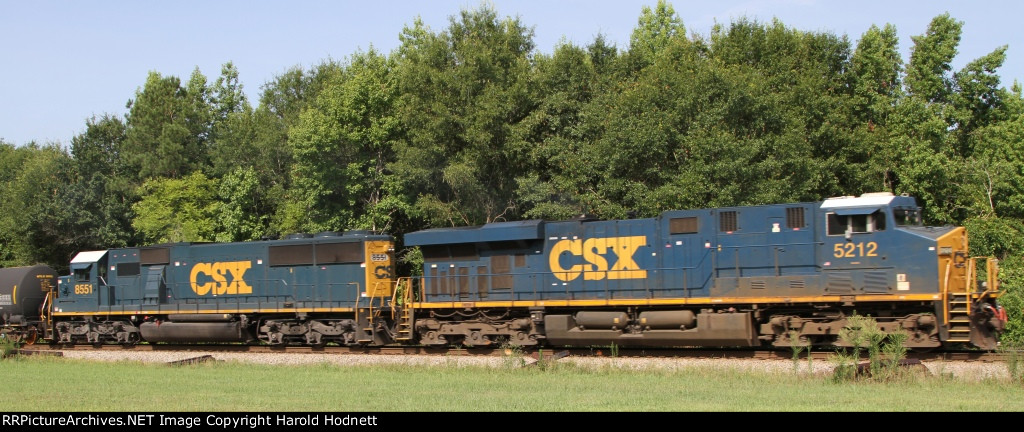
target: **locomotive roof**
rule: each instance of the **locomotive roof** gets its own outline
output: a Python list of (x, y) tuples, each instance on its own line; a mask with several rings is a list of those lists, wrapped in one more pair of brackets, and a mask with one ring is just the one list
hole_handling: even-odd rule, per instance
[(892, 203), (897, 197), (890, 193), (870, 193), (864, 194), (858, 197), (849, 196), (829, 198), (822, 202), (821, 208), (826, 209), (860, 207), (873, 207), (886, 206)]
[[(544, 223), (565, 222), (569, 221), (549, 221), (535, 219), (522, 221), (498, 222), (475, 226), (436, 228), (407, 233), (404, 238), (406, 246), (438, 245), (468, 243), (483, 243), (499, 241), (537, 239), (543, 238)], [(895, 204), (913, 206), (917, 205), (915, 199), (906, 195), (897, 196), (888, 192), (875, 192), (855, 196), (833, 197), (820, 202), (820, 208), (851, 214), (870, 211)], [(673, 217), (681, 212), (693, 210), (670, 210), (662, 213), (661, 217)], [(722, 207), (726, 209), (778, 206), (779, 204), (735, 207)], [(570, 221), (581, 222), (590, 222), (596, 218), (580, 218)], [(802, 204), (813, 205), (817, 202), (807, 202)]]
[(542, 229), (544, 220), (534, 220), (497, 222), (479, 226), (429, 229), (406, 234), (404, 239), (406, 246), (484, 242), (535, 239), (542, 238)]
[(98, 251), (87, 251), (79, 252), (70, 262), (71, 264), (80, 263), (94, 263), (99, 261), (108, 251), (106, 250), (102, 250)]

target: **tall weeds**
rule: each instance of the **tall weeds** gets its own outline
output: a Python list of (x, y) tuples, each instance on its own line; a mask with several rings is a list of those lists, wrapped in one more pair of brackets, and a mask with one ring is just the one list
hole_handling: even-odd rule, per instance
[(16, 352), (20, 348), (20, 344), (16, 341), (7, 337), (5, 334), (0, 337), (0, 358), (6, 358)]
[[(905, 346), (907, 335), (901, 332), (887, 334), (878, 327), (877, 322), (872, 318), (855, 314), (847, 319), (847, 326), (841, 329), (839, 339), (852, 347), (845, 351), (838, 351), (833, 357), (833, 362), (837, 364), (833, 377), (833, 381), (848, 381), (860, 379), (879, 381), (888, 381), (900, 378), (904, 375), (903, 370), (900, 366), (906, 355), (907, 350)], [(865, 351), (868, 358), (867, 364), (862, 366), (859, 361)]]

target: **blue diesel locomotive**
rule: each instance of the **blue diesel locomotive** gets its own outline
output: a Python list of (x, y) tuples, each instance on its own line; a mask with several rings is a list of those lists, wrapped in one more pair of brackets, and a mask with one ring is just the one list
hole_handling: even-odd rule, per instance
[(131, 344), (139, 342), (265, 342), (273, 344), (385, 344), (394, 342), (382, 320), (384, 303), (390, 303), (394, 286), (392, 237), (355, 231), (342, 234), (330, 232), (314, 235), (294, 235), (281, 240), (234, 243), (180, 243), (143, 247), (81, 252), (70, 262), (71, 275), (60, 276), (52, 301), (52, 338), (59, 343), (112, 343)]
[(913, 197), (876, 193), (808, 203), (668, 211), (655, 218), (605, 221), (584, 218), (555, 222), (537, 220), (493, 223), (478, 227), (425, 230), (405, 235), (405, 246), (420, 246), (424, 255), (423, 283), (414, 302), (415, 330), (423, 345), (461, 344), (480, 346), (502, 341), (523, 345), (565, 345), (678, 346), (843, 345), (839, 333), (853, 314), (872, 316), (883, 331), (907, 333), (906, 347), (929, 348), (957, 342), (994, 350), (1006, 319), (995, 299), (1000, 295), (997, 261), (968, 257), (966, 230), (961, 227), (922, 227), (919, 207)]

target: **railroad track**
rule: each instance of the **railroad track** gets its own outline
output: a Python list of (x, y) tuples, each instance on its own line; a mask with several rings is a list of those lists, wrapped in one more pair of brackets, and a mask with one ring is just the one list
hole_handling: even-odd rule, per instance
[[(656, 358), (758, 360), (793, 360), (793, 352), (789, 350), (742, 349), (691, 349), (687, 348), (643, 349), (600, 347), (560, 348), (522, 348), (512, 349), (500, 347), (434, 347), (412, 346), (372, 347), (352, 347), (330, 346), (323, 347), (226, 344), (142, 344), (130, 346), (112, 345), (49, 345), (38, 344), (23, 346), (18, 352), (27, 355), (38, 355), (55, 354), (64, 351), (144, 352), (151, 351), (184, 352), (206, 352), (280, 354), (401, 355), (475, 356), (501, 356), (520, 355), (534, 358), (589, 357)], [(998, 352), (964, 351), (948, 351), (944, 352), (908, 352), (905, 357), (909, 360), (928, 361), (1003, 362), (1013, 357), (1023, 355)], [(801, 352), (797, 358), (806, 360), (809, 354), (812, 360), (827, 361), (834, 355), (834, 351)]]

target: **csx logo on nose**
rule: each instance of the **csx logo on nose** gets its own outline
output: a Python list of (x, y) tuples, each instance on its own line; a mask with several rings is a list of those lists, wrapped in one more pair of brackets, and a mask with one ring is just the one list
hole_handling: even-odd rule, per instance
[(249, 261), (239, 261), (235, 262), (198, 263), (192, 268), (190, 276), (191, 288), (198, 295), (202, 296), (211, 293), (215, 295), (232, 294), (252, 294), (252, 288), (243, 279), (244, 274), (253, 264)]
[[(634, 253), (642, 246), (646, 245), (647, 241), (645, 236), (631, 236), (627, 237), (593, 238), (585, 240), (561, 240), (554, 245), (549, 256), (550, 269), (556, 277), (563, 281), (571, 281), (577, 278), (582, 273), (585, 280), (620, 279), (638, 279), (647, 277), (646, 270), (641, 270), (633, 258)], [(566, 252), (573, 257), (581, 257), (585, 263), (575, 264), (567, 268), (563, 267), (561, 257)], [(610, 270), (605, 255), (610, 248), (617, 258)]]

